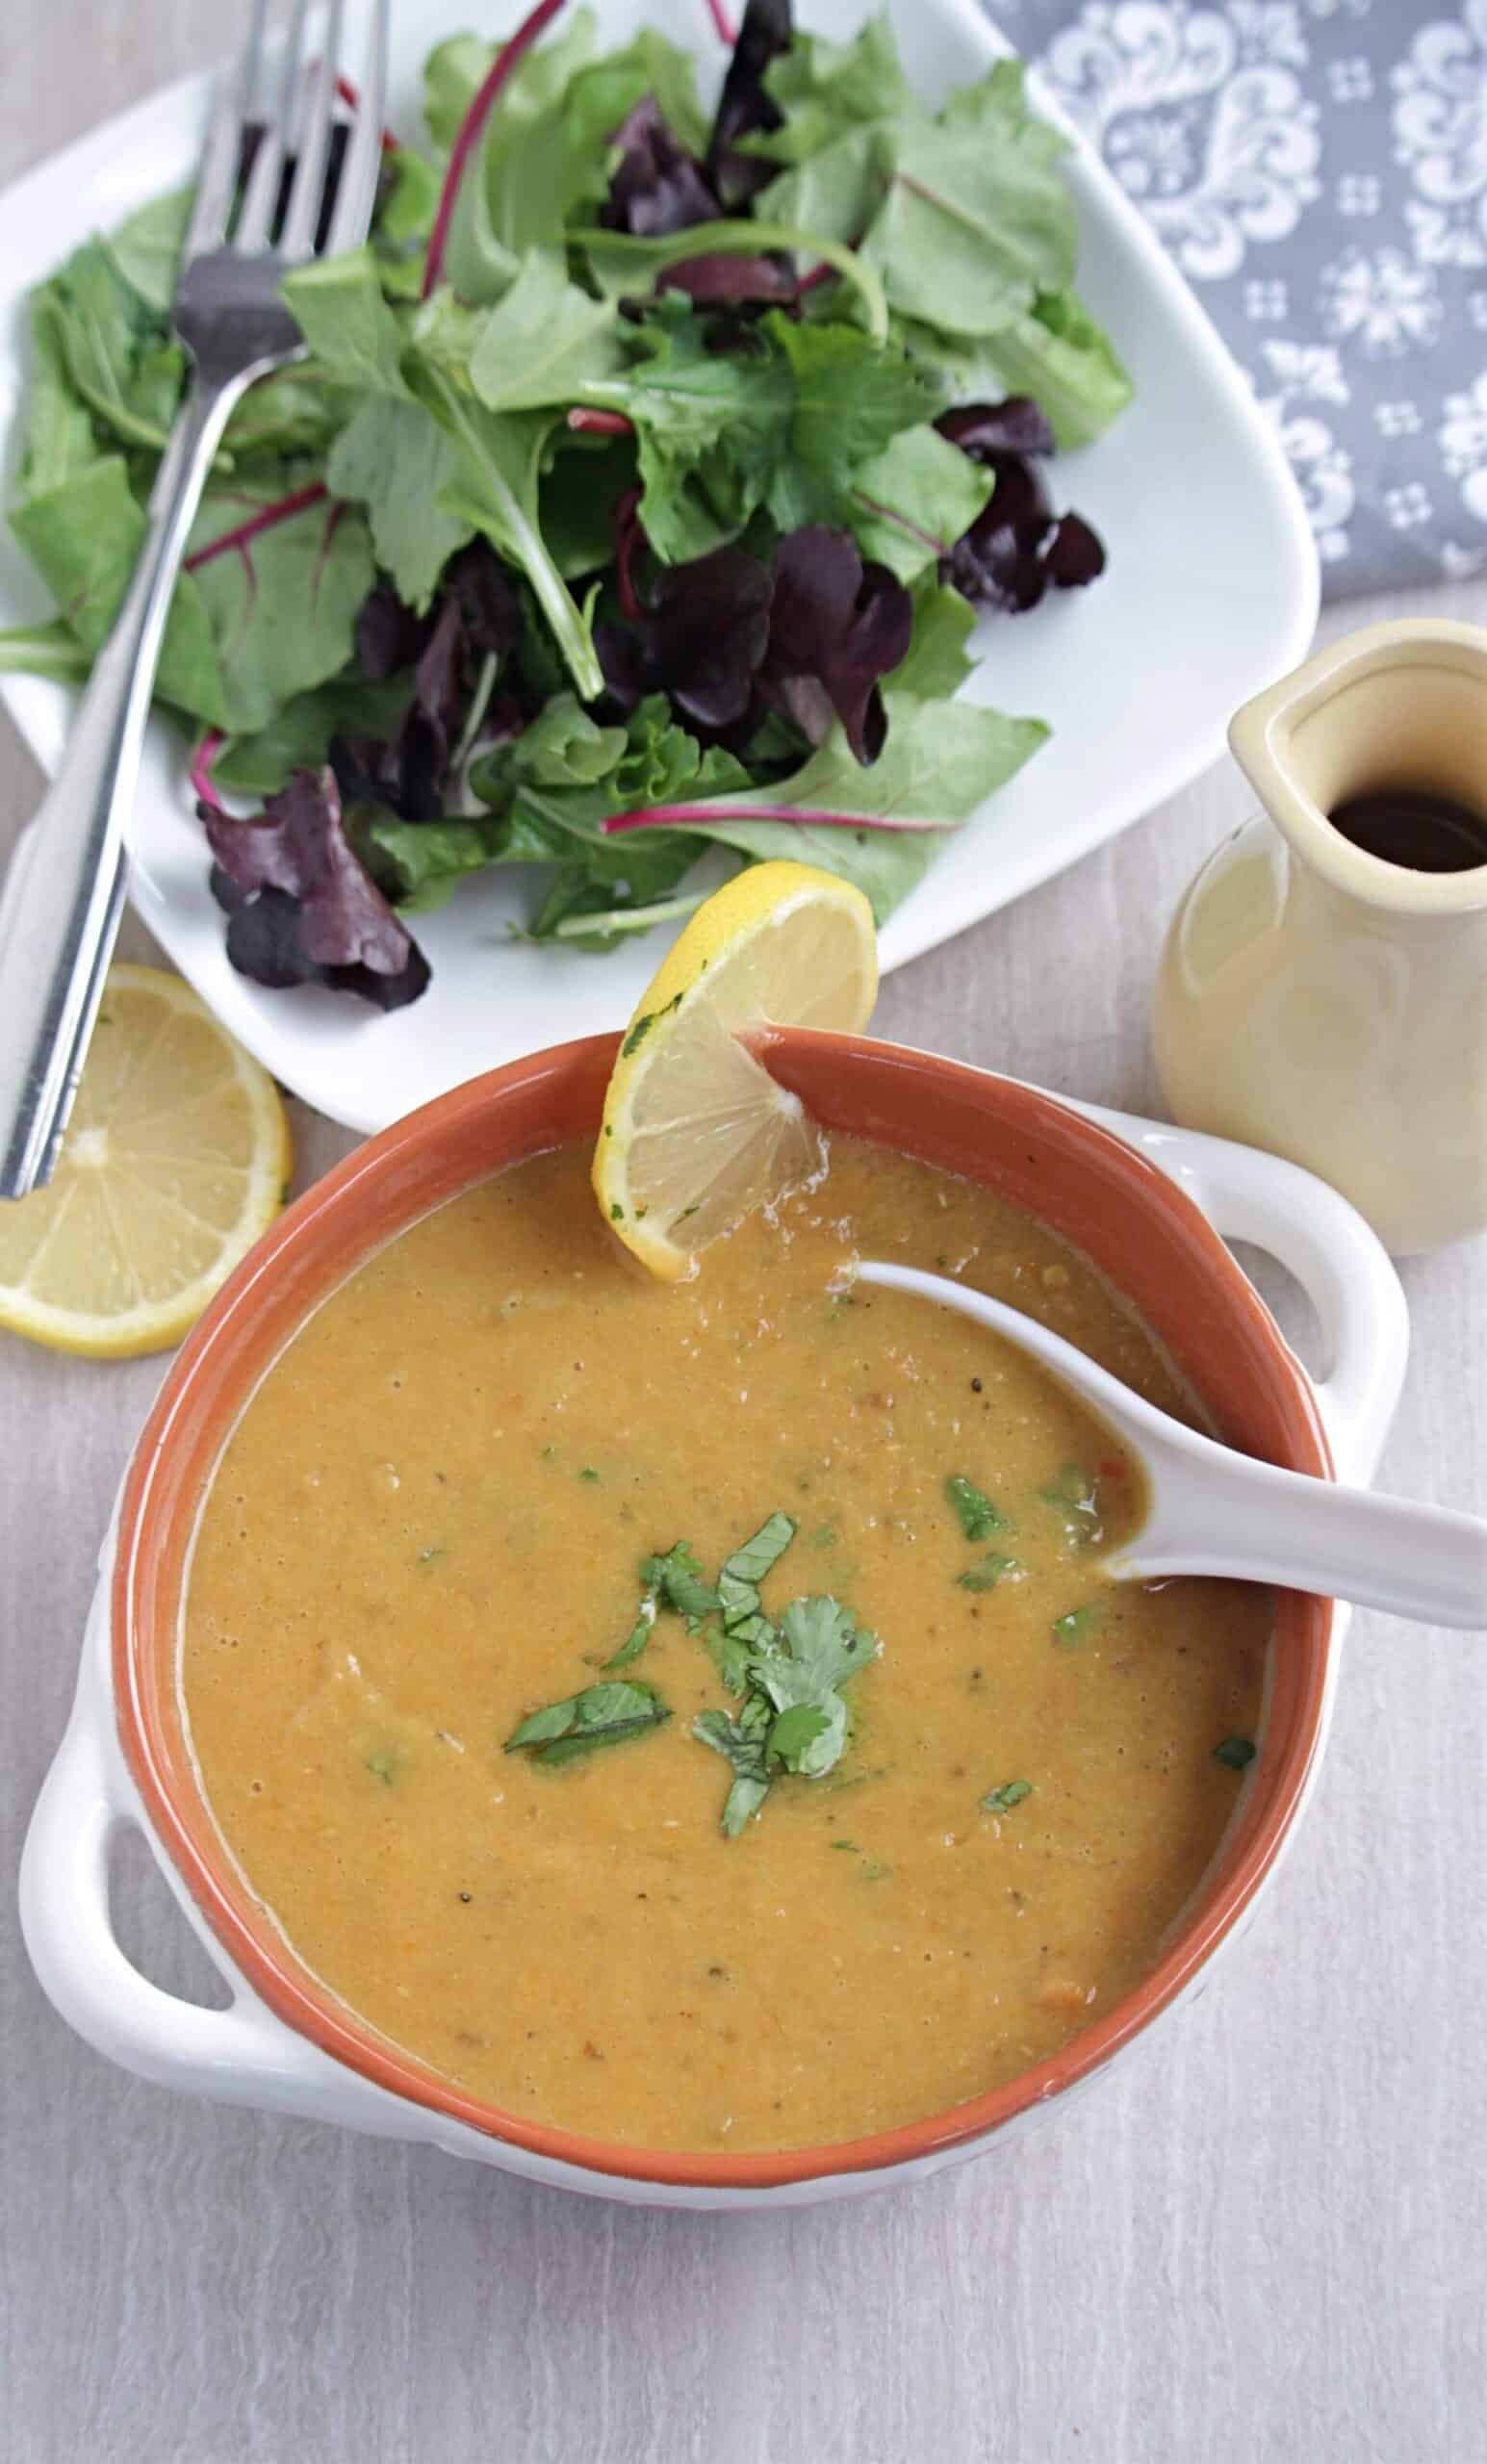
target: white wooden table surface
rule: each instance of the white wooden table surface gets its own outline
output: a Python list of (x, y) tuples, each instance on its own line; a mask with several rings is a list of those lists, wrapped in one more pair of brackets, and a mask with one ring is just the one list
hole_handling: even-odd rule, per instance
[[(1042, 2133), (933, 2183), (860, 2204), (742, 2218), (638, 2212), (539, 2191), (442, 2156), (173, 2098), (106, 2067), (58, 2021), (32, 1982), (14, 1922), (13, 1880), (26, 1818), (65, 1714), (99, 1528), (161, 1366), (75, 1363), (0, 1341), (0, 2459), (21, 2464), (1474, 2464), (1487, 2450), (1487, 1732), (1482, 1645), (1362, 1616), (1353, 1628), (1333, 1742), (1311, 1815), (1271, 1902), (1207, 1995)], [(889, 980), (879, 1028), (1104, 1101), (1151, 1108), (1147, 997), (1162, 924), (1197, 860), (1245, 811), (1245, 789), (1226, 765), (1071, 873)], [(230, 19), (197, 0), (8, 0), (0, 16), (0, 180), (211, 52)], [(1487, 1250), (1481, 1243), (1406, 1269), (1416, 1352), (1383, 1476), (1424, 1497), (1487, 1505)], [(159, 1981), (191, 1991), (205, 1971), (142, 1856), (117, 1882), (125, 1939)], [(0, 721), (0, 846), (30, 808), (38, 780), (9, 727)], [(345, 1133), (297, 1117), (301, 1183), (346, 1149)], [(1487, 622), (1487, 588), (1409, 603)]]

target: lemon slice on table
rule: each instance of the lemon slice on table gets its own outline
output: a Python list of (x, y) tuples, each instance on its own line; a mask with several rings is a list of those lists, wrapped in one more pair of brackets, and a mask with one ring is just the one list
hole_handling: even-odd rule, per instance
[(699, 1251), (758, 1204), (808, 1179), (821, 1160), (818, 1137), (796, 1097), (779, 1086), (738, 1037), (765, 1023), (857, 1032), (870, 1017), (878, 987), (876, 934), (870, 905), (860, 891), (833, 874), (793, 862), (773, 860), (745, 869), (705, 902), (675, 943), (633, 1014), (610, 1077), (592, 1179), (602, 1209), (622, 1241), (656, 1275), (670, 1280), (689, 1271)]
[(163, 1349), (179, 1340), (284, 1202), (293, 1158), (287, 1120), (272, 1079), (244, 1052), (181, 979), (147, 967), (118, 963), (111, 971), (57, 1168), (50, 1185), (16, 1202), (0, 1204), (0, 1325), (54, 1348), (96, 1356), (122, 1356)]

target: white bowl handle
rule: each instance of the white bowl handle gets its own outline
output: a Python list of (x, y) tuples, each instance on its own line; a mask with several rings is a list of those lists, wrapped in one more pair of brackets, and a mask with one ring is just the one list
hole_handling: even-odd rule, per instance
[[(106, 1666), (108, 1590), (106, 1576), (92, 1606), (71, 1719), (36, 1806), (23, 1852), (19, 1885), (20, 1914), (27, 1949), (42, 1989), (67, 2022), (102, 2055), (158, 2084), (231, 2102), (340, 2122), (387, 2136), (416, 2136), (418, 2110), (336, 2063), (279, 2020), (238, 1974), (152, 1838), (115, 1739)], [(127, 1958), (113, 1930), (109, 1892), (110, 1851), (118, 1833), (131, 1824), (143, 1833), (184, 1912), (234, 1998), (226, 2010), (211, 2010), (166, 1992), (143, 1977)]]
[(1340, 1479), (1360, 1484), (1371, 1480), (1397, 1406), (1407, 1359), (1409, 1328), (1403, 1290), (1383, 1245), (1349, 1202), (1312, 1173), (1265, 1152), (1208, 1135), (1154, 1123), (1099, 1107), (1073, 1105), (1137, 1147), (1184, 1189), (1225, 1239), (1243, 1240), (1267, 1251), (1295, 1277), (1316, 1309), (1328, 1360), (1326, 1374), (1313, 1381)]

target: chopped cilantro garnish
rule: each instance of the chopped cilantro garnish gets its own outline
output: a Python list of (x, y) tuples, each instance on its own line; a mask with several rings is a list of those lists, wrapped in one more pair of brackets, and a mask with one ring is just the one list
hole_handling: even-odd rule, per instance
[(586, 1466), (580, 1469), (577, 1476), (582, 1483), (589, 1484), (598, 1484), (601, 1480), (601, 1475), (597, 1468)]
[(749, 1817), (760, 1809), (772, 1783), (766, 1733), (770, 1725), (769, 1707), (759, 1696), (750, 1695), (736, 1719), (724, 1710), (709, 1710), (697, 1715), (693, 1723), (693, 1734), (730, 1761), (734, 1776), (720, 1818), (725, 1836), (736, 1838)]
[(953, 1578), (959, 1586), (975, 1594), (993, 1589), (1005, 1576), (1020, 1571), (1018, 1561), (1010, 1556), (993, 1551), (988, 1553), (974, 1566)]
[(624, 1644), (602, 1666), (609, 1671), (621, 1669), (630, 1664), (639, 1656), (650, 1637), (657, 1612), (654, 1592), (647, 1591), (642, 1597), (631, 1631)]
[(1070, 1649), (1078, 1648), (1100, 1614), (1104, 1604), (1097, 1600), (1086, 1603), (1054, 1620), (1052, 1626), (1054, 1640), (1062, 1648)]
[(980, 1801), (980, 1810), (992, 1814), (1006, 1813), (1033, 1792), (1033, 1784), (1023, 1780), (1017, 1780), (1003, 1784), (988, 1791)]
[(1037, 1493), (1042, 1502), (1060, 1510), (1064, 1516), (1067, 1536), (1082, 1548), (1093, 1546), (1101, 1538), (1101, 1509), (1097, 1483), (1076, 1460), (1064, 1463), (1051, 1480)]
[(716, 1591), (705, 1581), (697, 1556), (687, 1541), (679, 1541), (663, 1555), (653, 1555), (642, 1562), (641, 1578), (646, 1588), (654, 1592), (666, 1606), (685, 1618), (693, 1631), (705, 1619), (718, 1613), (720, 1604)]
[(642, 1733), (664, 1723), (671, 1711), (653, 1688), (638, 1681), (602, 1682), (529, 1714), (505, 1741), (504, 1752), (531, 1749), (534, 1759), (548, 1767)]
[(944, 1485), (944, 1496), (959, 1519), (963, 1535), (969, 1541), (979, 1541), (1008, 1527), (1006, 1519), (990, 1499), (962, 1475), (955, 1474), (946, 1478)]
[(773, 1631), (762, 1612), (758, 1584), (795, 1538), (798, 1526), (793, 1518), (779, 1510), (725, 1562), (719, 1577), (717, 1595), (727, 1638), (751, 1645), (763, 1643)]
[(390, 1744), (375, 1748), (364, 1757), (365, 1768), (385, 1785), (392, 1786), (397, 1777), (402, 1758), (397, 1748)]
[(1213, 1758), (1229, 1769), (1237, 1771), (1244, 1769), (1255, 1758), (1257, 1749), (1252, 1740), (1237, 1735), (1229, 1735), (1213, 1749)]
[(860, 1853), (856, 1842), (847, 1838), (839, 1838), (830, 1843), (831, 1849), (852, 1853)]
[(624, 1220), (625, 1215), (625, 1210), (622, 1204), (618, 1201), (611, 1203), (610, 1214), (610, 1219), (614, 1221)]
[(628, 1058), (637, 1050), (654, 1022), (656, 1014), (645, 1013), (636, 1018), (626, 1037), (622, 1046), (622, 1058)]

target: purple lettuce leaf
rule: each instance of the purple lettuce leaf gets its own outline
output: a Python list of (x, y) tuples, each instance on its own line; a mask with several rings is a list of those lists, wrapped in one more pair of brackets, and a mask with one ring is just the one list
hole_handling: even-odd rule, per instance
[(720, 208), (702, 165), (681, 144), (666, 121), (654, 95), (646, 93), (633, 107), (610, 140), (620, 150), (620, 158), (611, 178), (608, 196), (599, 218), (604, 227), (641, 237), (660, 237), (720, 218)]
[(763, 695), (789, 717), (813, 746), (823, 742), (833, 718), (839, 718), (859, 763), (871, 764), (882, 750), (887, 728), (879, 682), (908, 656), (914, 616), (910, 592), (884, 565), (864, 561), (849, 533), (809, 524), (782, 538), (776, 551), (768, 645), (760, 679)]
[[(371, 799), (386, 804), (404, 820), (434, 820), (444, 813), (451, 758), (462, 733), (465, 715), (487, 657), (503, 658), (516, 644), (522, 626), (521, 603), (507, 572), (489, 546), (479, 541), (456, 554), (446, 570), (433, 610), (417, 618), (385, 583), (371, 593), (357, 619), (356, 645), (360, 664), (374, 680), (414, 664), (415, 687), (405, 720), (392, 738), (337, 736), (329, 754), (342, 794), (348, 803)], [(501, 704), (489, 716), (512, 717)]]
[(656, 291), (671, 289), (684, 293), (697, 307), (793, 306), (801, 287), (792, 267), (780, 256), (703, 253), (663, 270), (656, 278)]
[(998, 404), (973, 403), (942, 414), (936, 424), (941, 433), (997, 477), (991, 500), (940, 562), (940, 575), (977, 607), (1020, 613), (1040, 602), (1049, 587), (1086, 586), (1103, 573), (1106, 557), (1102, 542), (1090, 525), (1076, 513), (1058, 514), (1038, 465), (1054, 451), (1055, 438), (1043, 411), (1028, 397), (1010, 397)]
[(418, 998), (429, 981), (428, 963), (351, 848), (334, 774), (328, 766), (320, 772), (298, 771), (257, 817), (240, 819), (203, 805), (199, 809), (214, 858), (212, 889), (228, 915), (226, 939), (229, 958), (238, 971), (271, 988), (311, 982), (359, 993), (388, 1011)]
[(773, 60), (789, 50), (794, 36), (790, 0), (748, 0), (722, 90), (705, 158), (706, 170), (725, 212), (731, 214), (743, 207), (778, 174), (778, 166), (737, 150), (740, 138), (758, 132), (769, 133), (782, 125), (783, 115), (764, 85), (765, 72)]
[(600, 624), (594, 637), (609, 693), (628, 713), (647, 693), (665, 691), (680, 714), (707, 735), (730, 729), (752, 713), (756, 678), (769, 641), (772, 578), (768, 568), (742, 548), (729, 545), (685, 564), (656, 567), (642, 585), (634, 576), (632, 525), (622, 562), (622, 589), (634, 612), (630, 625)]

